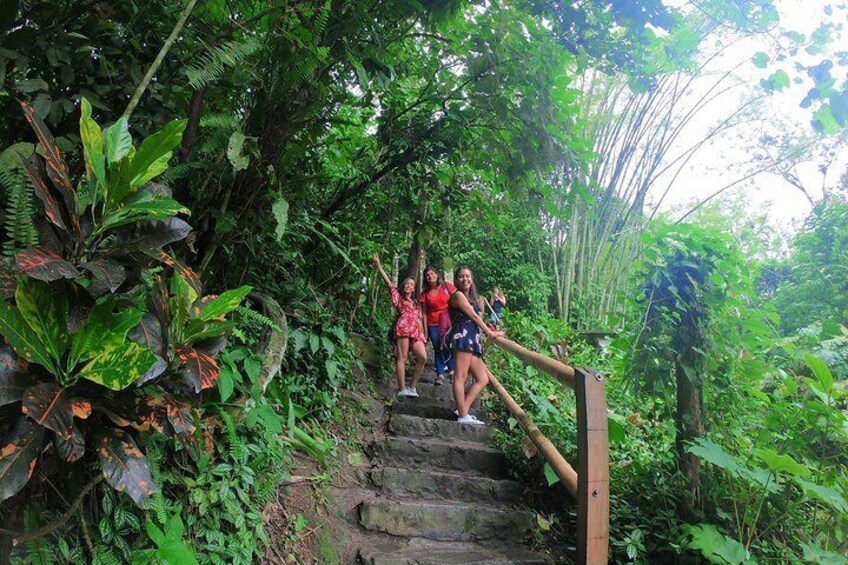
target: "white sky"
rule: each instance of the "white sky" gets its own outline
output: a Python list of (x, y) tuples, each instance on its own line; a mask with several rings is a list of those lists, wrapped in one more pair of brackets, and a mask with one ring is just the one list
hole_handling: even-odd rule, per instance
[[(701, 148), (677, 179), (660, 208), (661, 212), (688, 210), (693, 202), (701, 201), (722, 187), (744, 176), (752, 167), (746, 163), (759, 150), (757, 138), (764, 134), (812, 137), (816, 135), (811, 124), (812, 110), (798, 107), (812, 83), (803, 71), (795, 71), (792, 58), (777, 64), (774, 60), (776, 42), (764, 34), (737, 44), (711, 66), (712, 71), (698, 81), (691, 96), (700, 96), (713, 82), (718, 74), (732, 68), (742, 61), (748, 61), (734, 75), (745, 84), (705, 108), (689, 125), (670, 154), (672, 159), (685, 148), (702, 139), (708, 131), (737, 107), (741, 101), (755, 93), (760, 79), (782, 67), (791, 77), (803, 76), (805, 82), (768, 97), (756, 111), (752, 122), (723, 134), (712, 143)], [(797, 227), (810, 210), (810, 204), (801, 192), (777, 175), (764, 173), (740, 184), (735, 190), (740, 190), (750, 204), (749, 211), (756, 213), (766, 211), (773, 224), (782, 228)], [(780, 28), (798, 31), (808, 36), (825, 20), (824, 6), (836, 3), (819, 0), (776, 0), (781, 19)], [(801, 164), (796, 170), (798, 177), (816, 200), (821, 197), (822, 176), (815, 162)], [(826, 178), (827, 185), (833, 187), (848, 168), (848, 147), (844, 143), (838, 150)], [(848, 49), (848, 36), (844, 35), (832, 42), (828, 53), (812, 56), (804, 54), (799, 60), (805, 64), (816, 64), (836, 51)], [(765, 51), (773, 58), (766, 70), (758, 69), (749, 60), (757, 51)], [(656, 185), (649, 195), (649, 205), (656, 201), (669, 184), (666, 179)], [(838, 88), (846, 79), (846, 70), (837, 66), (832, 69)], [(840, 17), (844, 25), (846, 11), (834, 7), (834, 17)], [(790, 39), (777, 37), (784, 47), (791, 45)]]

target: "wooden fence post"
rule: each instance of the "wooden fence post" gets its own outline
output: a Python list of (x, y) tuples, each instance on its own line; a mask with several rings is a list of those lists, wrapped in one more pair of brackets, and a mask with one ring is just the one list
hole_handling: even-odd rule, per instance
[(604, 377), (600, 373), (584, 368), (575, 368), (575, 389), (577, 405), (578, 463), (578, 513), (577, 564), (604, 565), (608, 564), (609, 522), (609, 480), (608, 427)]

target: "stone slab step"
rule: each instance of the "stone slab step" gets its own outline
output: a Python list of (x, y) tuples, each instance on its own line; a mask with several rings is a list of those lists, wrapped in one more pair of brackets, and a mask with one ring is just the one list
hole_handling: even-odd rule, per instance
[(446, 440), (427, 438), (387, 437), (369, 446), (369, 454), (385, 466), (432, 470), (436, 468), (454, 470), (472, 474), (477, 473), (490, 478), (499, 479), (507, 479), (508, 460), (502, 452), (479, 443), (473, 443), (456, 440)]
[(417, 437), (428, 437), (446, 439), (455, 439), (473, 442), (492, 443), (492, 431), (490, 427), (467, 424), (460, 424), (456, 421), (418, 417), (407, 414), (396, 414), (392, 415), (388, 427), (390, 433), (400, 436)]
[(385, 495), (396, 498), (408, 498), (412, 497), (424, 500), (455, 500), (488, 503), (495, 502), (515, 502), (521, 499), (523, 488), (519, 483), (509, 480), (498, 480), (458, 473), (450, 473), (415, 470), (393, 467), (381, 467), (370, 472), (370, 480)]
[(531, 512), (513, 509), (505, 509), (479, 504), (411, 501), (387, 499), (377, 499), (361, 503), (359, 510), (360, 523), (364, 528), (397, 536), (419, 537), (436, 540), (472, 541), (477, 540), (521, 541), (532, 525), (534, 516)]
[[(393, 403), (392, 410), (392, 414), (406, 414), (419, 417), (449, 420), (456, 420), (457, 416), (454, 412), (456, 408), (453, 399), (436, 399), (421, 396), (417, 398), (400, 397)], [(480, 417), (480, 408), (479, 399), (472, 404), (471, 412)]]
[(359, 550), (361, 562), (367, 565), (546, 565), (551, 561), (544, 556), (537, 555), (520, 546), (486, 547), (471, 542), (447, 542), (413, 538), (407, 544), (395, 545), (386, 543)]

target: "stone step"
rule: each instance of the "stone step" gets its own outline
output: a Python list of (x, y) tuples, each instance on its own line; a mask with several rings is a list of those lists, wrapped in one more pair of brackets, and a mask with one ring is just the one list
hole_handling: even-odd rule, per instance
[(469, 473), (479, 473), (490, 478), (499, 479), (507, 478), (508, 460), (502, 452), (479, 443), (473, 443), (457, 440), (446, 440), (427, 438), (387, 437), (369, 446), (369, 454), (383, 465), (413, 469), (449, 469)]
[(463, 541), (495, 539), (500, 541), (509, 540), (520, 541), (530, 529), (535, 515), (529, 512), (510, 508), (506, 509), (478, 504), (410, 501), (387, 499), (376, 499), (361, 503), (359, 510), (360, 523), (364, 528), (397, 536), (421, 537), (426, 539)]
[(404, 414), (393, 414), (389, 422), (388, 429), (390, 433), (400, 436), (466, 440), (470, 442), (492, 443), (492, 431), (490, 427), (467, 424), (460, 424), (454, 420), (425, 418)]
[(383, 467), (370, 471), (370, 480), (385, 495), (397, 498), (416, 498), (424, 500), (456, 500), (487, 503), (496, 502), (514, 502), (521, 499), (523, 488), (519, 483), (509, 480), (498, 480), (461, 474), (415, 470), (392, 467)]
[[(448, 399), (436, 398), (429, 398), (422, 395), (417, 398), (403, 397), (398, 397), (393, 404), (392, 411), (393, 414), (405, 414), (419, 417), (428, 418), (450, 420), (456, 420), (457, 416), (455, 412), (456, 407), (453, 398)], [(479, 398), (472, 405), (471, 412), (481, 417)]]
[(361, 562), (367, 565), (548, 565), (551, 561), (544, 556), (533, 554), (523, 547), (517, 546), (482, 547), (481, 545), (469, 542), (450, 542), (413, 538), (408, 543), (400, 545), (387, 543), (379, 544), (359, 551)]

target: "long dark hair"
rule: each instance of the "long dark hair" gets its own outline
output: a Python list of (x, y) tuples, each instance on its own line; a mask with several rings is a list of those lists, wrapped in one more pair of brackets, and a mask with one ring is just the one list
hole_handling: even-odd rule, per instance
[(478, 304), (478, 300), (479, 301), (475, 283), (474, 282), (474, 276), (473, 271), (469, 268), (465, 266), (458, 266), (454, 272), (454, 284), (458, 284), (459, 274), (462, 270), (468, 271), (471, 275), (472, 279), (472, 283), (467, 294), (468, 299), (471, 304), (474, 305)]
[(428, 286), (426, 279), (427, 273), (431, 271), (437, 273), (437, 278), (436, 287), (443, 284), (443, 280), (438, 270), (432, 266), (429, 265), (424, 268), (422, 275), (422, 287), (425, 288), (421, 290), (429, 290), (432, 288)]

